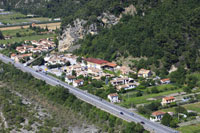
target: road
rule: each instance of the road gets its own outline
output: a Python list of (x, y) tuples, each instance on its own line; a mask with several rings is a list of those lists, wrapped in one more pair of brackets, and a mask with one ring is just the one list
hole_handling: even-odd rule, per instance
[[(23, 70), (22, 71), (30, 73), (35, 77), (42, 80), (47, 81), (45, 82), (51, 85), (59, 85), (64, 87), (68, 89), (70, 93), (74, 94), (76, 96), (82, 100), (95, 106), (100, 109), (112, 114), (120, 118), (130, 122), (132, 121), (138, 123), (142, 122), (143, 120), (144, 124), (142, 124), (146, 130), (157, 133), (178, 133), (178, 131), (177, 131), (165, 126), (158, 123), (152, 122), (149, 120), (135, 113), (130, 112), (128, 109), (124, 108), (106, 101), (107, 100), (102, 100), (102, 99), (94, 95), (88, 93), (84, 91), (69, 85), (68, 84), (57, 79), (53, 77), (41, 72), (37, 72), (33, 69), (29, 67), (26, 67), (19, 63), (15, 63), (14, 61), (7, 57), (1, 54), (0, 55), (0, 60), (1, 60), (5, 63), (11, 63), (16, 67), (19, 69)], [(119, 113), (122, 112), (123, 112), (123, 114)]]

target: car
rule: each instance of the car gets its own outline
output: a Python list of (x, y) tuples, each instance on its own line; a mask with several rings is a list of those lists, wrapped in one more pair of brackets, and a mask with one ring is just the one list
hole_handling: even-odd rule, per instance
[(134, 116), (134, 113), (131, 113), (132, 116)]
[(146, 124), (142, 121), (139, 123), (144, 124)]
[(123, 115), (123, 112), (120, 112), (121, 115)]

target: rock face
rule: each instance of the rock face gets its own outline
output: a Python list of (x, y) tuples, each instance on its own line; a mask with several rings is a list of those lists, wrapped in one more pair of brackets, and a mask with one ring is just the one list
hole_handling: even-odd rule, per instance
[[(73, 44), (75, 44), (79, 39), (83, 39), (84, 36), (89, 33), (93, 35), (98, 33), (97, 25), (98, 24), (94, 23), (88, 26), (87, 23), (87, 21), (78, 19), (76, 19), (73, 23), (73, 25), (71, 25), (69, 24), (65, 30), (63, 32), (62, 36), (60, 37), (58, 49), (61, 52), (68, 50), (66, 51), (72, 51), (68, 48), (71, 48), (73, 45), (73, 50), (79, 47), (79, 46), (74, 47)], [(124, 14), (134, 15), (137, 14), (136, 8), (132, 5), (131, 5), (123, 10), (125, 11), (120, 14), (119, 17), (117, 17), (114, 15), (108, 12), (105, 12), (103, 13), (99, 16), (97, 18), (101, 24), (99, 24), (103, 27), (108, 27), (108, 28), (112, 26), (117, 24), (120, 20), (122, 16), (122, 14)]]
[(82, 38), (87, 34), (93, 34), (91, 35), (97, 34), (97, 28), (96, 24), (92, 24), (88, 26), (85, 26), (87, 22), (88, 21), (77, 19), (73, 22), (73, 27), (72, 25), (68, 25), (61, 37), (60, 36), (59, 44), (58, 48), (60, 52), (62, 52), (69, 49), (70, 47), (80, 39), (84, 39)]

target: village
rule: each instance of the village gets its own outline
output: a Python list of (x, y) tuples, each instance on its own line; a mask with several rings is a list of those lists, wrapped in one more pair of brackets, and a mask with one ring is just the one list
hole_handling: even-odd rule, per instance
[[(39, 72), (51, 75), (62, 80), (70, 85), (74, 86), (96, 95), (113, 103), (120, 104), (126, 102), (127, 99), (124, 96), (140, 88), (144, 82), (149, 84), (150, 87), (159, 86), (172, 85), (170, 78), (166, 78), (162, 79), (154, 74), (151, 70), (143, 69), (143, 68), (137, 71), (130, 68), (131, 67), (118, 65), (114, 62), (111, 62), (104, 60), (96, 58), (86, 58), (77, 56), (70, 53), (60, 53), (50, 52), (56, 48), (56, 44), (49, 38), (47, 39), (42, 39), (38, 41), (25, 41), (23, 45), (16, 47), (17, 54), (12, 52), (11, 57), (15, 62), (19, 62), (24, 64), (25, 66), (30, 65), (30, 67), (34, 68), (36, 72)], [(169, 114), (173, 118), (180, 119), (181, 122), (193, 119), (199, 119), (199, 113), (194, 111), (182, 108), (176, 113), (170, 109), (182, 104), (186, 104), (192, 99), (198, 99), (194, 96), (189, 96), (188, 98), (186, 93), (182, 92), (182, 93), (174, 95), (168, 95), (160, 97), (158, 100), (154, 99), (160, 105), (155, 105), (157, 109), (152, 109), (151, 114), (147, 116), (151, 121), (156, 122), (161, 122), (164, 115)], [(143, 111), (146, 109), (146, 104), (137, 104), (137, 112), (146, 114), (147, 112)], [(38, 59), (41, 56), (43, 59), (43, 63), (39, 65), (31, 65), (31, 63)], [(141, 98), (137, 94), (141, 92), (137, 92), (136, 98)], [(152, 93), (153, 93), (153, 88), (151, 89)], [(153, 100), (153, 97), (149, 98)], [(39, 55), (35, 57), (34, 55)]]

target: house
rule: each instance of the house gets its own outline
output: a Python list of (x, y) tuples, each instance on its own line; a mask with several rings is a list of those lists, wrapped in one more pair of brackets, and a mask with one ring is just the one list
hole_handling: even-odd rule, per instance
[(109, 82), (113, 85), (113, 86), (126, 84), (131, 83), (133, 83), (135, 81), (131, 78), (127, 78), (129, 77), (125, 78), (115, 78)]
[[(21, 61), (20, 60), (25, 58), (26, 57), (30, 57), (31, 60), (32, 58), (32, 53), (28, 54), (17, 55), (11, 58), (13, 59), (17, 62)], [(12, 54), (12, 56), (13, 56), (13, 55)]]
[(73, 83), (76, 78), (77, 77), (69, 75), (65, 77), (65, 82), (69, 83), (68, 84), (72, 83), (73, 85)]
[(112, 104), (113, 103), (119, 102), (118, 95), (117, 93), (112, 93), (114, 94), (110, 94), (109, 93), (108, 98)]
[(13, 53), (12, 55), (11, 53), (11, 59), (14, 60), (15, 60), (15, 58), (17, 55)]
[(141, 69), (138, 71), (138, 77), (140, 77), (147, 78), (151, 76), (152, 74), (151, 70)]
[(170, 97), (166, 97), (162, 98), (162, 103), (161, 101), (162, 106), (169, 104), (173, 102), (175, 102), (175, 98), (171, 96)]
[(83, 85), (84, 81), (83, 79), (77, 79), (79, 80), (74, 80), (73, 85), (74, 87), (78, 87)]
[(4, 37), (5, 39), (6, 40), (12, 39), (12, 36), (6, 36)]
[(161, 84), (170, 84), (171, 82), (169, 78), (165, 78), (167, 79), (162, 79), (160, 80)]
[(130, 67), (123, 66), (119, 68), (120, 71), (122, 75), (128, 75), (130, 73), (137, 73), (135, 72), (134, 71), (130, 69)]
[(102, 65), (101, 67), (104, 69), (105, 69), (109, 70), (114, 71), (117, 66), (117, 64), (109, 62), (107, 63)]
[(128, 83), (130, 84), (120, 85), (116, 86), (117, 90), (120, 91), (122, 89), (127, 90), (135, 88), (137, 86), (136, 83)]
[(103, 72), (101, 69), (93, 68), (88, 68), (88, 71), (86, 71), (90, 74), (92, 74), (92, 75), (97, 77), (98, 76), (102, 76)]
[(155, 113), (154, 111), (150, 117), (150, 120), (154, 122), (159, 121), (162, 119), (165, 113), (165, 112), (160, 111), (156, 111)]
[(104, 60), (92, 58), (85, 58), (84, 60), (88, 63), (86, 63), (88, 68), (93, 68), (102, 69), (102, 65), (106, 65), (105, 64), (110, 62)]

